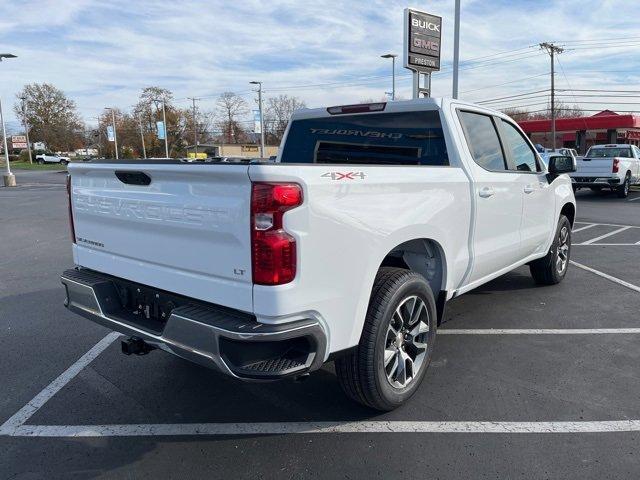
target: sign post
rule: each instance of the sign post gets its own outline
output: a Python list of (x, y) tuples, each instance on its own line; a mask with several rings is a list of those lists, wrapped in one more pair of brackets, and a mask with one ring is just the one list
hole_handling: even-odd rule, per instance
[[(431, 73), (440, 69), (442, 17), (407, 8), (404, 11), (404, 67), (413, 71), (413, 98), (419, 98), (423, 95), (429, 97), (431, 93)], [(424, 87), (421, 80), (424, 76)]]

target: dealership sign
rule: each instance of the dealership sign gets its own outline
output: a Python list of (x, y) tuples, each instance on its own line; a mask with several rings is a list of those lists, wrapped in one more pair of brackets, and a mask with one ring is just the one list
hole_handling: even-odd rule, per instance
[(442, 19), (441, 17), (408, 8), (404, 10), (404, 66), (409, 69), (419, 72), (429, 73), (440, 69), (441, 42)]
[(14, 149), (26, 149), (27, 147), (27, 143), (26, 136), (20, 135), (15, 135), (11, 137), (11, 148)]

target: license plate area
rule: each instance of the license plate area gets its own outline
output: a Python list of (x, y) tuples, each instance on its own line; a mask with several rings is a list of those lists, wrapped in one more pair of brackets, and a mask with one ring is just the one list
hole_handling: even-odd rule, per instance
[(134, 325), (157, 334), (161, 334), (173, 310), (177, 307), (190, 303), (186, 299), (164, 291), (124, 280), (119, 279), (113, 281), (118, 297), (120, 308), (110, 315), (126, 323)]

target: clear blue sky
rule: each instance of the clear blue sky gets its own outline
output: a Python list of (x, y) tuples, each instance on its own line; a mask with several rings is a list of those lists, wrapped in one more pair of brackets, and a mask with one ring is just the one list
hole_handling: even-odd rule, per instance
[[(82, 117), (89, 123), (107, 105), (125, 108), (135, 102), (140, 89), (151, 84), (169, 88), (186, 107), (186, 96), (202, 96), (201, 109), (212, 110), (216, 94), (229, 89), (251, 98), (248, 80), (263, 80), (267, 96), (284, 93), (301, 97), (311, 106), (355, 102), (367, 98), (380, 99), (390, 87), (390, 61), (378, 57), (385, 52), (402, 53), (402, 9), (408, 5), (444, 16), (443, 71), (433, 77), (434, 95), (450, 95), (453, 21), (453, 0), (438, 0), (416, 4), (385, 0), (361, 1), (200, 1), (49, 0), (0, 3), (0, 50), (17, 54), (19, 58), (0, 63), (0, 94), (8, 111), (22, 85), (31, 82), (49, 82), (64, 90), (77, 104)], [(460, 89), (464, 99), (477, 100), (548, 88), (549, 57), (534, 46), (543, 40), (565, 43), (567, 51), (561, 55), (557, 81), (559, 88), (640, 89), (640, 23), (637, 2), (600, 0), (510, 1), (462, 0), (462, 61), (503, 52), (513, 52), (462, 64)], [(399, 67), (398, 92), (404, 98), (410, 97), (408, 72)], [(15, 126), (13, 113), (7, 117)], [(567, 96), (568, 104), (577, 100)]]

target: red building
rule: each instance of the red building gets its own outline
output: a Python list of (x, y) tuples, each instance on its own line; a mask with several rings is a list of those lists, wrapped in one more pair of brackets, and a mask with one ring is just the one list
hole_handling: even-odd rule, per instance
[[(556, 119), (556, 147), (576, 148), (580, 154), (584, 154), (589, 147), (595, 144), (627, 144), (640, 145), (640, 116), (629, 114), (618, 114), (609, 110), (605, 110), (592, 116), (586, 117), (566, 118)], [(534, 143), (538, 143), (548, 148), (552, 147), (551, 122), (551, 119), (529, 120), (517, 122)]]

